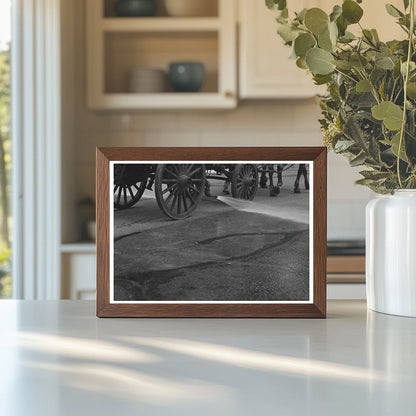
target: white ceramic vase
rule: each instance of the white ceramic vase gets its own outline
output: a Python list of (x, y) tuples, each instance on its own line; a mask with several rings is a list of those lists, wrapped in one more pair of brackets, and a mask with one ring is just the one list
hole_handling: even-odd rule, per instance
[(366, 274), (367, 304), (369, 309), (379, 312), (396, 315), (416, 317), (416, 190), (397, 190), (393, 196), (381, 196), (369, 202), (366, 209)]

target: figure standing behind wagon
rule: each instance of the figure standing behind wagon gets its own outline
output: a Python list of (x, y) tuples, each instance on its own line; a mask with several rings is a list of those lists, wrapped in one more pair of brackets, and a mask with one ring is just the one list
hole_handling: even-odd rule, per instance
[[(260, 170), (261, 174), (260, 183), (260, 188), (267, 188), (267, 182), (269, 178), (269, 188), (270, 196), (273, 197), (277, 196), (280, 192), (280, 189), (283, 184), (283, 172), (293, 166), (293, 164), (289, 165), (280, 164), (274, 165), (268, 164), (270, 165), (261, 165)], [(304, 181), (305, 190), (309, 190), (309, 182), (307, 169), (305, 164), (299, 164), (297, 174), (294, 185), (294, 193), (298, 194), (301, 193), (300, 186), (300, 180), (303, 175)], [(275, 187), (273, 180), (273, 176), (275, 172), (277, 176), (277, 184)], [(276, 166), (276, 169), (273, 168)]]

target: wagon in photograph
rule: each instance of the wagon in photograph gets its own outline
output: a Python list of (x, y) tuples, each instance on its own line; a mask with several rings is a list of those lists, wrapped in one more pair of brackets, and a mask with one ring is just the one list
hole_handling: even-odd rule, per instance
[(198, 206), (204, 194), (209, 194), (210, 180), (221, 180), (230, 185), (232, 197), (247, 200), (252, 200), (256, 194), (258, 183), (258, 166), (253, 164), (179, 164), (174, 163), (170, 164), (114, 164), (114, 208), (119, 210), (130, 208), (138, 202), (146, 190), (154, 190), (156, 200), (160, 209), (164, 214), (173, 219), (180, 219), (188, 217)]

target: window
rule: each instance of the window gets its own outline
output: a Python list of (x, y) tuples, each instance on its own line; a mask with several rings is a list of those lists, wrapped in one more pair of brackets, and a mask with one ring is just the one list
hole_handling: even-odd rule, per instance
[(11, 32), (11, 0), (0, 0), (0, 298), (6, 298), (11, 297), (12, 290), (12, 286), (10, 264), (10, 248), (11, 244), (10, 237), (10, 226), (11, 222), (10, 211), (10, 189), (9, 185), (11, 162), (10, 152), (11, 148), (10, 127), (10, 58)]

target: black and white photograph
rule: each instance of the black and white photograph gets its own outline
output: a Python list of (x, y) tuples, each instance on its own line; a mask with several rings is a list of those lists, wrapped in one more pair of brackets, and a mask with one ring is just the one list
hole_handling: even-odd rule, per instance
[(110, 303), (162, 303), (177, 302), (196, 303), (201, 302), (252, 303), (313, 303), (313, 212), (313, 162), (285, 161), (266, 162), (186, 162), (148, 163), (140, 161), (111, 161), (110, 166), (110, 268)]

